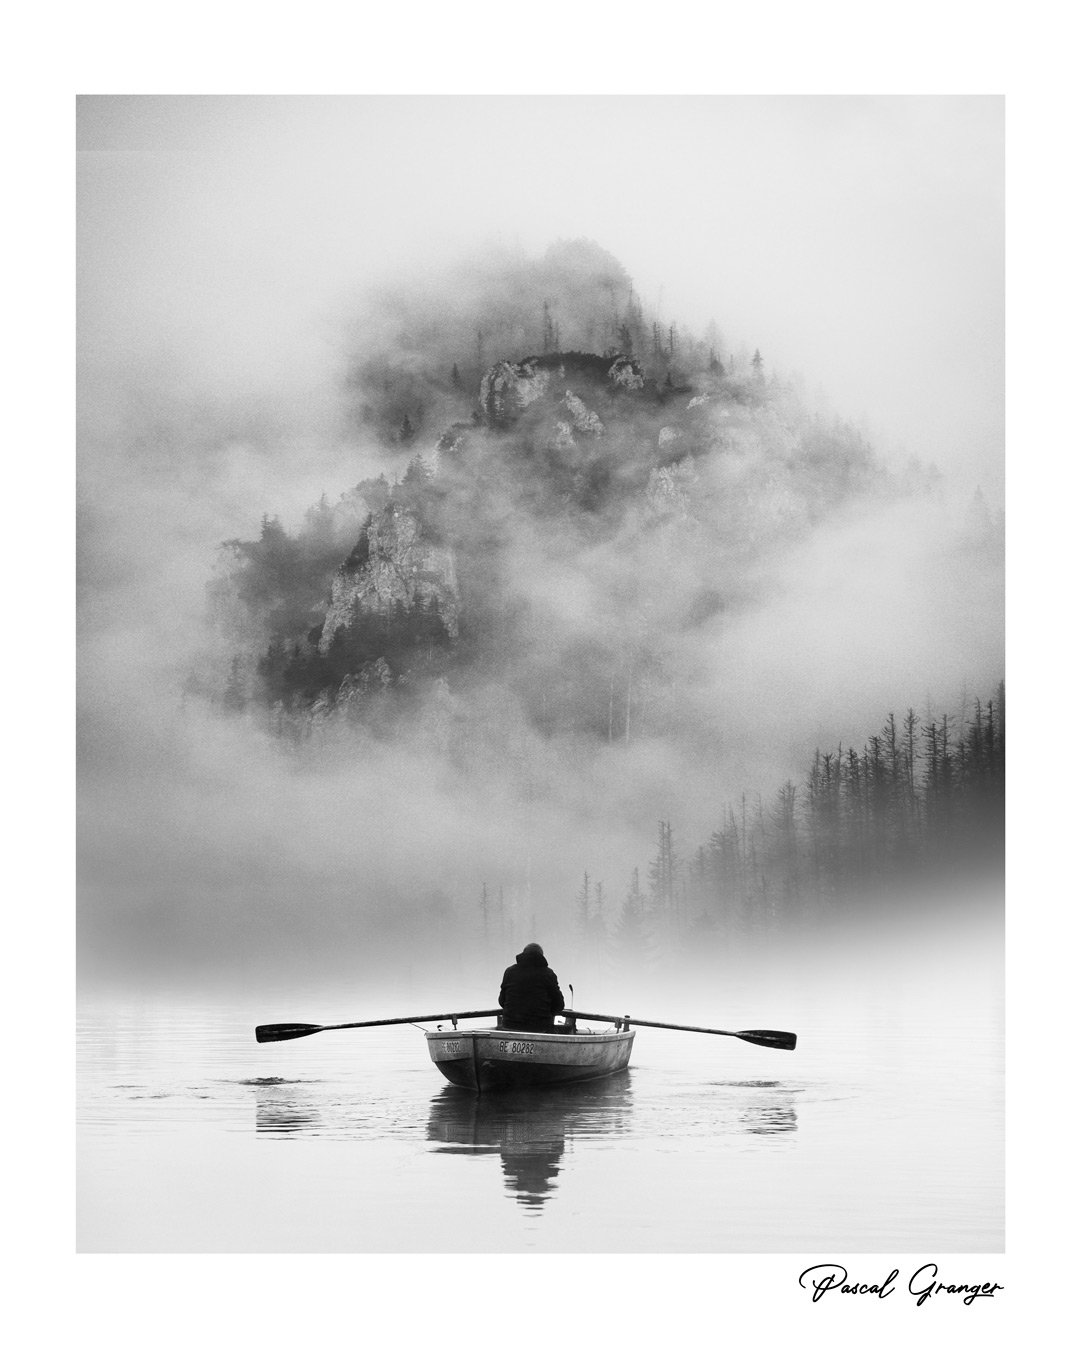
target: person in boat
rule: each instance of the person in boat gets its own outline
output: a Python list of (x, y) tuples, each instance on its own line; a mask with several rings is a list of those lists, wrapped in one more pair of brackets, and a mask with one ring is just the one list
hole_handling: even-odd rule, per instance
[(504, 972), (499, 997), (499, 1005), (503, 1010), (502, 1025), (508, 1029), (527, 1031), (551, 1031), (554, 1027), (554, 1016), (565, 1009), (565, 1001), (555, 973), (548, 964), (541, 946), (536, 943), (528, 943)]

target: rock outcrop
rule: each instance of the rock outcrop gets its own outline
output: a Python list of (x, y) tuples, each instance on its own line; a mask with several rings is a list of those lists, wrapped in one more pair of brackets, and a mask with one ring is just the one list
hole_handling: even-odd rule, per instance
[(591, 388), (608, 395), (641, 392), (645, 387), (645, 377), (635, 361), (624, 355), (601, 356), (589, 353), (567, 352), (531, 357), (517, 363), (499, 362), (486, 372), (481, 382), (479, 401), (481, 421), (488, 427), (505, 431), (519, 420), (528, 408), (547, 396), (551, 402), (565, 401), (570, 408), (574, 422), (588, 414), (600, 421), (599, 416), (581, 399)]
[(326, 653), (338, 627), (347, 627), (358, 609), (368, 613), (391, 613), (400, 602), (407, 609), (434, 601), (450, 638), (457, 637), (459, 618), (459, 595), (452, 550), (434, 543), (426, 533), (418, 513), (393, 501), (377, 516), (373, 516), (362, 530), (358, 544), (333, 580), (328, 608), (319, 645), (320, 652)]

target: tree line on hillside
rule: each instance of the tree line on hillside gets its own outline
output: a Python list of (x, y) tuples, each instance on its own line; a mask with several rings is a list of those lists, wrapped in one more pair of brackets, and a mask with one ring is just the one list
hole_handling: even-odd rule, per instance
[[(891, 712), (880, 730), (862, 746), (816, 751), (802, 783), (785, 782), (768, 803), (757, 793), (728, 805), (707, 840), (685, 854), (678, 849), (671, 821), (659, 821), (656, 850), (645, 872), (634, 866), (623, 897), (610, 899), (604, 883), (588, 872), (567, 907), (579, 952), (595, 961), (630, 964), (686, 950), (801, 931), (821, 920), (869, 910), (892, 895), (907, 895), (917, 888), (1001, 875), (1004, 862), (1005, 786), (1005, 696), (1003, 683), (992, 699), (976, 701), (970, 715), (921, 717), (910, 708), (901, 721)], [(508, 937), (501, 888), (496, 907), (485, 882), (479, 916), (481, 937)]]

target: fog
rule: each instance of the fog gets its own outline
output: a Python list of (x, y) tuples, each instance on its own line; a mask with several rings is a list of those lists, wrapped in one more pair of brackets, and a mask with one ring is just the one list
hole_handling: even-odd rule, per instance
[[(645, 876), (659, 819), (671, 819), (683, 858), (705, 840), (728, 801), (802, 779), (816, 746), (861, 745), (889, 711), (953, 709), (994, 689), (1003, 672), (1001, 557), (967, 528), (976, 486), (996, 512), (1002, 493), (1001, 101), (990, 99), (326, 99), (88, 98), (80, 101), (80, 521), (81, 955), (88, 980), (314, 979), (322, 971), (472, 966), (480, 888), (501, 897), (484, 945), (500, 965), (533, 936), (574, 943), (574, 899), (584, 872), (604, 884), (610, 923), (636, 866)], [(608, 511), (599, 533), (571, 517), (556, 527), (507, 501), (502, 583), (530, 617), (513, 642), (454, 689), (456, 718), (474, 735), (468, 756), (449, 754), (426, 711), (392, 737), (327, 730), (292, 752), (256, 717), (228, 720), (213, 702), (183, 694), (192, 667), (224, 662), (227, 649), (207, 626), (207, 591), (223, 539), (254, 539), (265, 514), (296, 530), (323, 492), (332, 503), (366, 477), (399, 478), (408, 457), (360, 421), (349, 372), (367, 355), (397, 351), (387, 295), (456, 315), (561, 238), (593, 237), (625, 267), (650, 316), (714, 338), (726, 358), (764, 351), (770, 368), (862, 428), (884, 466), (901, 475), (913, 455), (941, 470), (937, 491), (868, 494), (747, 554), (663, 515), (646, 536), (635, 513)], [(601, 653), (622, 649), (633, 613), (665, 659), (664, 731), (605, 741), (542, 735), (504, 696), (515, 673), (598, 636)], [(693, 491), (722, 498), (732, 485), (700, 462)], [(434, 415), (411, 448), (431, 457), (442, 426)], [(694, 609), (712, 583), (729, 597), (716, 615)], [(458, 536), (463, 557), (482, 558), (487, 542)]]
[(324, 384), (350, 287), (405, 269), (422, 269), (494, 239), (535, 253), (559, 237), (594, 237), (624, 263), (647, 302), (679, 322), (703, 329), (710, 321), (826, 390), (846, 416), (868, 419), (883, 442), (962, 472), (965, 490), (978, 481), (999, 506), (1003, 487), (1003, 100), (996, 98), (377, 98), (83, 98), (79, 108), (82, 349), (108, 369), (161, 356), (202, 386), (248, 396), (283, 382), (307, 392)]

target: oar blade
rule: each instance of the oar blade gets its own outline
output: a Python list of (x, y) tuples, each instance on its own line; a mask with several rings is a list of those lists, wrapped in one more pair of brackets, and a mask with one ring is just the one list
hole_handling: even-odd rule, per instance
[(296, 1023), (284, 1023), (282, 1024), (268, 1024), (257, 1026), (255, 1030), (256, 1041), (261, 1043), (288, 1040), (304, 1037), (322, 1031), (322, 1026), (316, 1024)]
[(796, 1034), (788, 1032), (771, 1030), (746, 1030), (735, 1033), (742, 1040), (767, 1048), (794, 1050), (796, 1046), (797, 1038)]

